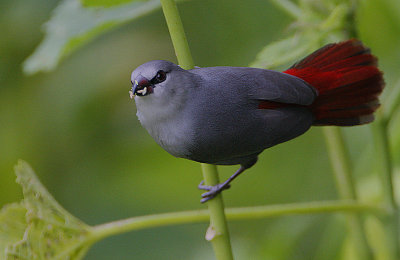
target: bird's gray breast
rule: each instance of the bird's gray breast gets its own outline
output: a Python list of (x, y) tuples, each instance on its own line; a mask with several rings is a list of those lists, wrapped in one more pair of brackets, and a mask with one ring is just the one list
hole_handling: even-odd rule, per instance
[(142, 125), (159, 145), (169, 153), (177, 157), (189, 158), (188, 154), (191, 146), (193, 145), (192, 121), (190, 117), (189, 118), (185, 116), (185, 104), (183, 100), (179, 103), (171, 102), (167, 105), (160, 107), (161, 106), (156, 106), (151, 102), (143, 102), (139, 99), (137, 103), (137, 116)]
[(191, 149), (193, 145), (193, 135), (191, 130), (190, 121), (183, 120), (183, 118), (175, 117), (168, 121), (160, 122), (157, 126), (148, 129), (150, 134), (160, 146), (164, 149), (169, 153), (177, 157), (186, 158), (190, 159)]

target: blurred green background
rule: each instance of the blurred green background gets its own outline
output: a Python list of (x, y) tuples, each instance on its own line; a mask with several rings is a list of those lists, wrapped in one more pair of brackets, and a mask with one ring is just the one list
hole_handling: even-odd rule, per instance
[[(133, 216), (164, 212), (204, 208), (199, 202), (201, 192), (195, 188), (201, 179), (200, 164), (182, 159), (176, 159), (159, 148), (137, 121), (134, 102), (129, 99), (130, 72), (144, 62), (155, 59), (176, 61), (163, 15), (160, 10), (103, 35), (65, 59), (55, 71), (24, 77), (20, 64), (32, 53), (43, 37), (41, 26), (50, 16), (59, 1), (41, 0), (0, 0), (0, 7), (0, 164), (0, 206), (21, 199), (21, 190), (14, 180), (13, 166), (20, 157), (31, 164), (47, 188), (66, 209), (79, 218), (91, 225)], [(179, 7), (195, 62), (199, 66), (247, 66), (264, 46), (288, 33), (291, 19), (267, 1), (208, 0), (183, 2)], [(315, 127), (301, 137), (270, 149), (261, 155), (258, 163), (235, 182), (229, 191), (224, 192), (225, 205), (229, 207), (334, 199), (337, 195), (321, 129)], [(346, 227), (340, 214), (234, 222), (229, 223), (236, 259), (336, 259), (340, 253)], [(85, 259), (213, 259), (212, 248), (203, 237), (208, 224), (193, 224), (139, 231), (107, 239), (95, 245)], [(361, 38), (379, 58), (388, 85), (394, 86), (400, 77), (400, 5), (396, 0), (362, 1), (361, 9), (357, 13), (358, 30)], [(344, 129), (359, 185), (369, 185), (368, 192), (373, 194), (378, 185), (373, 180), (372, 141), (369, 126)], [(399, 120), (393, 120), (391, 131), (392, 144), (397, 166), (399, 162), (400, 139)], [(226, 179), (237, 167), (220, 167), (221, 178)]]

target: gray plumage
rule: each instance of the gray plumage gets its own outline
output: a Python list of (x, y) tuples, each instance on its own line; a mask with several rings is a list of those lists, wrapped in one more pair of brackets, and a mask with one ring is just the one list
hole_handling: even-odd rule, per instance
[(185, 70), (168, 61), (151, 61), (140, 66), (132, 74), (132, 90), (131, 97), (135, 96), (139, 120), (158, 144), (174, 156), (207, 163), (228, 165), (241, 164), (240, 168), (224, 182), (213, 186), (200, 184), (199, 188), (208, 191), (202, 194), (202, 202), (212, 199), (223, 190), (228, 188), (233, 180), (257, 161), (257, 157), (264, 149), (297, 137), (309, 129), (311, 125), (326, 125), (349, 126), (365, 124), (373, 121), (374, 117), (373, 113), (379, 106), (378, 97), (384, 87), (382, 73), (377, 67), (376, 59), (360, 41), (353, 39), (347, 41), (326, 45), (297, 63), (284, 73), (261, 69), (238, 67), (214, 67)]
[[(251, 166), (256, 162), (258, 154), (267, 148), (294, 138), (302, 134), (310, 128), (314, 121), (313, 115), (307, 105), (311, 105), (317, 96), (317, 91), (301, 79), (287, 74), (269, 70), (240, 67), (214, 67), (185, 70), (168, 61), (156, 60), (141, 65), (133, 72), (131, 78), (134, 88), (138, 85), (134, 82), (140, 80), (148, 81), (151, 89), (146, 88), (143, 96), (136, 95), (137, 116), (144, 127), (159, 145), (174, 156), (205, 163), (226, 165), (241, 164), (245, 169)], [(259, 109), (258, 104), (263, 100), (295, 105), (271, 109)], [(156, 84), (154, 79), (159, 71), (165, 72), (165, 80)]]

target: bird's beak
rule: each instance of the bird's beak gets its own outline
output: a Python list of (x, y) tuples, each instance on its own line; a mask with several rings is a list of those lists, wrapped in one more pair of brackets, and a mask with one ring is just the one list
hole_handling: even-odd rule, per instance
[(146, 78), (142, 76), (138, 76), (134, 81), (132, 86), (132, 90), (130, 91), (130, 95), (132, 99), (135, 96), (145, 96), (150, 94), (153, 93), (153, 86), (151, 82)]

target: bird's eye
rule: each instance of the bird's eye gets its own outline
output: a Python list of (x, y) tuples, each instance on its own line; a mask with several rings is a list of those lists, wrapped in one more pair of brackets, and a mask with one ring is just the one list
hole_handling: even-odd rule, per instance
[(161, 70), (159, 71), (158, 71), (155, 77), (154, 76), (154, 80), (153, 78), (155, 84), (160, 83), (166, 80), (166, 72), (162, 70)]

